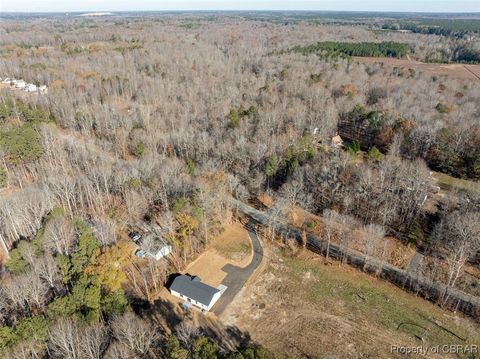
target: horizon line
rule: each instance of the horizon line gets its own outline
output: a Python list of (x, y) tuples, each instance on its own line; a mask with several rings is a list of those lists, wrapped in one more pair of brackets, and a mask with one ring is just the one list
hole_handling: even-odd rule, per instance
[(392, 10), (332, 10), (310, 9), (215, 9), (153, 9), (123, 10), (66, 10), (44, 11), (0, 11), (0, 18), (2, 14), (53, 14), (76, 13), (110, 13), (115, 14), (115, 13), (138, 12), (266, 12), (264, 11), (273, 12), (285, 12), (289, 11), (310, 12), (341, 13), (375, 13), (408, 14), (464, 14), (473, 15), (480, 14), (480, 10), (476, 11), (414, 11)]

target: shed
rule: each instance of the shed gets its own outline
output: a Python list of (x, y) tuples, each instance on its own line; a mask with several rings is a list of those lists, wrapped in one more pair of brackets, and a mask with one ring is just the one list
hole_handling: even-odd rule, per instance
[(172, 252), (172, 246), (168, 245), (161, 237), (153, 234), (148, 234), (140, 239), (138, 243), (141, 249), (147, 253), (148, 255), (156, 260), (159, 260), (164, 257), (168, 255)]

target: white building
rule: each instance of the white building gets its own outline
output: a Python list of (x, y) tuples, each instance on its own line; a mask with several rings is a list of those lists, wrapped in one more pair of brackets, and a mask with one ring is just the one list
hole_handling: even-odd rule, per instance
[(131, 232), (129, 235), (132, 240), (139, 246), (139, 250), (134, 253), (139, 257), (144, 258), (148, 256), (157, 260), (167, 256), (172, 252), (172, 246), (168, 245), (160, 236), (152, 233), (149, 233), (143, 236), (136, 232)]
[(27, 83), (23, 80), (14, 80), (12, 81), (14, 86), (16, 87), (14, 88), (20, 89), (24, 89), (26, 87)]
[(182, 299), (204, 311), (209, 311), (222, 295), (226, 287), (218, 288), (214, 288), (204, 283), (202, 283), (200, 277), (195, 276), (180, 275), (174, 279), (169, 289), (172, 295)]
[(27, 84), (24, 89), (24, 91), (29, 92), (36, 92), (38, 91), (38, 87), (34, 84)]
[(153, 258), (157, 260), (159, 260), (164, 257), (168, 255), (172, 252), (172, 247), (169, 245), (164, 245), (160, 247), (155, 251), (149, 252), (149, 255)]

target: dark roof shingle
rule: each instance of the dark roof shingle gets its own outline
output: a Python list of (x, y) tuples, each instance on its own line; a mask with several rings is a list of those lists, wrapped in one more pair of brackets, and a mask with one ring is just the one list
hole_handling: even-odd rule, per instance
[(208, 285), (198, 280), (195, 280), (196, 277), (192, 277), (185, 275), (181, 275), (176, 277), (170, 287), (170, 290), (177, 292), (183, 295), (207, 306), (209, 305), (214, 296), (219, 290)]

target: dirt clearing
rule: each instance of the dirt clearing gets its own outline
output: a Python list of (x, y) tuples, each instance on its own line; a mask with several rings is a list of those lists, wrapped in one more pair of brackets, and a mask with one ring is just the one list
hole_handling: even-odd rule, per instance
[(469, 80), (480, 81), (480, 65), (474, 64), (447, 64), (425, 63), (413, 60), (390, 58), (366, 57), (354, 57), (355, 61), (366, 64), (382, 63), (396, 67), (404, 67), (406, 70), (410, 68), (422, 73), (440, 76), (448, 76), (460, 80)]
[[(459, 315), (444, 311), (429, 302), (413, 296), (394, 286), (346, 266), (341, 268), (338, 263), (325, 265), (322, 258), (306, 252), (292, 258), (283, 251), (275, 247), (269, 251), (269, 262), (266, 269), (244, 287), (235, 300), (220, 317), (228, 325), (236, 325), (242, 330), (249, 332), (253, 340), (276, 352), (287, 352), (301, 357), (356, 358), (370, 357), (375, 358), (401, 357), (391, 352), (391, 345), (426, 346), (441, 344), (480, 344), (480, 328), (478, 324)], [(463, 343), (441, 328), (443, 326), (468, 340)], [(436, 357), (431, 352), (427, 357)]]
[(225, 227), (225, 231), (219, 236), (212, 240), (207, 249), (194, 261), (188, 265), (184, 272), (193, 275), (199, 276), (205, 283), (215, 287), (222, 283), (227, 274), (223, 269), (228, 264), (244, 268), (250, 262), (251, 256), (251, 247), (248, 232), (239, 224), (230, 224)]

